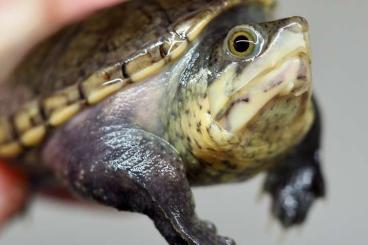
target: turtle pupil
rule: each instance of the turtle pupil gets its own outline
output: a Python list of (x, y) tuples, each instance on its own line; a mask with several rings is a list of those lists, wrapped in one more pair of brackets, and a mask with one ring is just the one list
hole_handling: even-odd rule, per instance
[(238, 52), (243, 53), (247, 51), (250, 47), (250, 41), (247, 36), (242, 35), (240, 35), (234, 39), (234, 49)]

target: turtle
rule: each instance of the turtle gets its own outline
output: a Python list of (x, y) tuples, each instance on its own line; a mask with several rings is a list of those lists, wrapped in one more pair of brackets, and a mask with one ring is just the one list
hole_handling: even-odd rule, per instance
[(262, 172), (266, 173), (263, 190), (272, 197), (271, 213), (285, 227), (302, 224), (314, 201), (325, 196), (325, 183), (320, 163), (321, 117), (312, 92), (311, 61), (308, 22), (302, 17), (296, 16), (272, 21), (273, 0), (134, 0), (100, 11), (80, 22), (71, 25), (40, 44), (28, 55), (6, 82), (0, 84), (0, 158), (23, 169), (28, 175), (37, 191), (52, 185), (64, 186), (77, 196), (120, 210), (138, 212), (147, 215), (169, 244), (191, 244), (212, 245), (235, 244), (233, 239), (218, 234), (214, 224), (200, 219), (196, 213), (191, 187), (240, 182), (250, 179)]

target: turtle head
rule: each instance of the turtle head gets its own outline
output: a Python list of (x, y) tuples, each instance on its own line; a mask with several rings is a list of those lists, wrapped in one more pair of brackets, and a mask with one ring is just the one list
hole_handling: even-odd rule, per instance
[[(190, 140), (193, 153), (197, 158), (213, 163), (212, 167), (242, 169), (252, 166), (255, 162), (264, 163), (282, 154), (299, 142), (307, 132), (313, 120), (313, 111), (311, 103), (311, 79), (310, 54), (307, 23), (302, 17), (292, 17), (276, 21), (246, 25), (242, 24), (227, 28), (225, 32), (214, 31), (208, 34), (213, 38), (205, 37), (200, 43), (197, 58), (206, 68), (194, 73), (196, 77), (201, 78), (187, 84), (202, 84), (199, 79), (206, 80), (205, 96), (201, 96), (198, 102), (188, 103), (187, 109), (194, 111), (197, 104), (200, 104), (198, 111), (205, 109), (205, 113), (193, 113), (193, 118), (184, 117), (181, 121), (182, 127)], [(194, 124), (202, 126), (195, 131), (189, 126)], [(207, 49), (207, 58), (200, 54), (205, 54)], [(186, 69), (193, 73), (192, 67)]]
[[(274, 120), (282, 115), (286, 117), (283, 126), (289, 126), (296, 121), (290, 119), (289, 110), (303, 110), (308, 100), (311, 88), (310, 56), (307, 21), (300, 17), (294, 17), (286, 19), (254, 25), (237, 25), (229, 31), (220, 48), (215, 51), (217, 56), (222, 56), (216, 60), (223, 63), (222, 71), (209, 85), (209, 103), (211, 112), (215, 119), (221, 127), (235, 134), (244, 130), (256, 117), (260, 120), (268, 120), (271, 125)], [(260, 117), (260, 113), (277, 108), (279, 113), (273, 112), (272, 116)], [(283, 102), (286, 97), (290, 105), (284, 104), (280, 109), (278, 105)], [(296, 105), (295, 100), (301, 102)], [(308, 99), (299, 100), (303, 97)]]
[[(178, 121), (190, 145), (191, 150), (195, 157), (211, 164), (212, 168), (228, 169), (232, 170), (261, 169), (253, 165), (258, 162), (260, 167), (286, 152), (298, 143), (306, 134), (312, 124), (314, 115), (311, 100), (311, 81), (310, 54), (307, 23), (302, 17), (293, 17), (285, 19), (257, 24), (239, 24), (220, 29), (210, 29), (199, 42), (195, 53), (188, 56), (195, 60), (185, 63), (182, 90), (184, 94), (177, 104), (184, 108), (176, 110), (182, 115)], [(178, 137), (174, 134), (173, 139)]]
[(214, 121), (223, 131), (227, 132), (232, 142), (239, 142), (236, 148), (239, 152), (250, 151), (250, 155), (260, 159), (274, 156), (289, 148), (304, 136), (310, 125), (313, 117), (311, 106), (311, 72), (308, 27), (306, 20), (300, 17), (293, 17), (285, 19), (253, 25), (238, 25), (230, 29), (220, 45), (215, 50), (212, 55), (218, 63), (213, 66), (221, 70), (215, 79), (208, 83), (208, 98), (210, 111)]

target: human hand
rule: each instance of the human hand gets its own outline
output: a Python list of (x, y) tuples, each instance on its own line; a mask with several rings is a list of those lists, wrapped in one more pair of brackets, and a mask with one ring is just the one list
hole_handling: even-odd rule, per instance
[[(0, 82), (4, 81), (16, 66), (33, 46), (62, 27), (72, 22), (82, 18), (94, 11), (117, 3), (123, 0), (23, 0), (0, 0), (0, 78)], [(0, 161), (0, 229), (16, 214), (24, 207), (29, 195), (29, 187), (26, 177), (19, 171), (10, 167), (4, 162)]]

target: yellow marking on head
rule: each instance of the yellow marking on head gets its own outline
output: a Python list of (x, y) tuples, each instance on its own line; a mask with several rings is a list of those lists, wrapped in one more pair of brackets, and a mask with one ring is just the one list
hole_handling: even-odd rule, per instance
[[(223, 118), (220, 123), (228, 130), (234, 132), (244, 127), (264, 105), (278, 94), (288, 94), (293, 87), (294, 81), (296, 80), (300, 62), (298, 58), (294, 58), (287, 61), (278, 68), (276, 68), (267, 74), (251, 82), (242, 89), (231, 98), (227, 107), (231, 107), (228, 112), (228, 115)], [(242, 101), (236, 102), (237, 98), (246, 98), (246, 101)], [(273, 88), (269, 88), (270, 86), (274, 86)]]
[(209, 87), (209, 91), (208, 93), (210, 102), (210, 110), (213, 115), (217, 115), (225, 106), (227, 102), (229, 99), (229, 81), (233, 81), (236, 75), (235, 73), (236, 71), (236, 67), (235, 65), (231, 65), (226, 68), (226, 69), (221, 75), (219, 78), (214, 81), (213, 82)]

